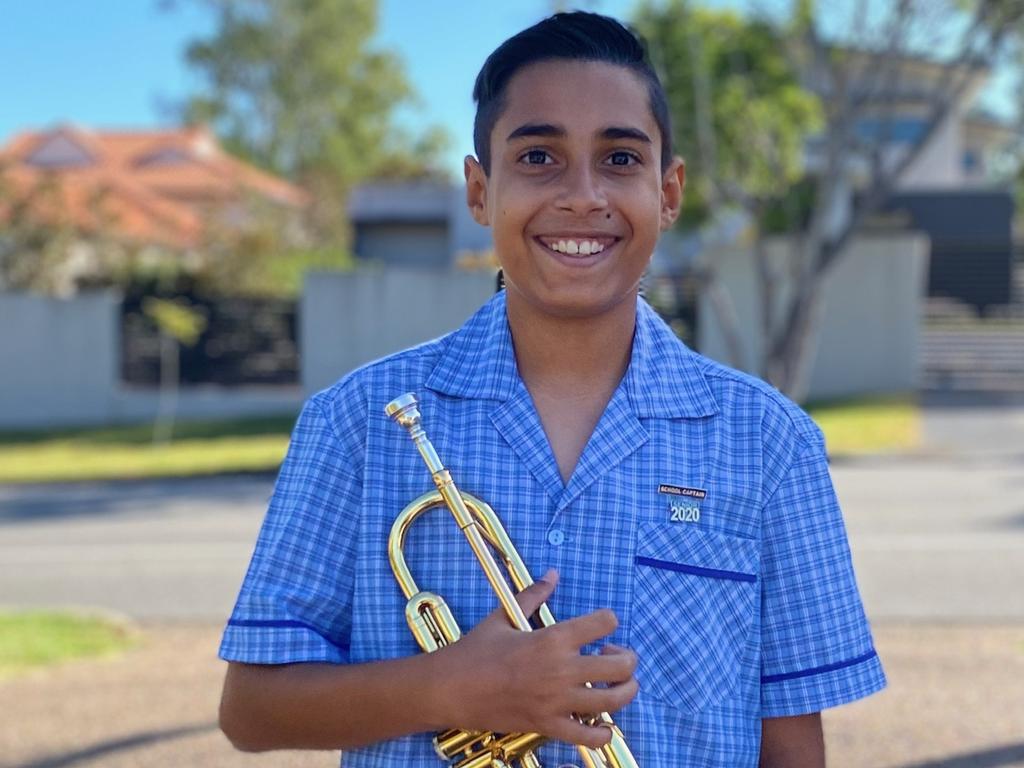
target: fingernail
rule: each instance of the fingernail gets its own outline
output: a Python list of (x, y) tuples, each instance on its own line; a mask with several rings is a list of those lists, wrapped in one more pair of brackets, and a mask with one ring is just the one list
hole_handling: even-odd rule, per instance
[(540, 581), (550, 584), (554, 583), (557, 576), (557, 572), (555, 568), (549, 568), (541, 578)]

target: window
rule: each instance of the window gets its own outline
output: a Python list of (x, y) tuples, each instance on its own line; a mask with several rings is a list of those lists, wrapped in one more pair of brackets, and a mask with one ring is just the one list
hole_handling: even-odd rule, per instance
[(920, 118), (895, 116), (891, 119), (871, 118), (862, 119), (855, 127), (856, 134), (861, 140), (873, 143), (882, 142), (905, 143), (916, 143), (922, 139), (927, 125), (926, 121)]

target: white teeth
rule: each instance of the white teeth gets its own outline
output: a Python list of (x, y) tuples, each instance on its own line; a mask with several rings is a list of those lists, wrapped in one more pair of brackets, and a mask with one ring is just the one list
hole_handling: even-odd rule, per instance
[(596, 241), (559, 240), (548, 244), (549, 248), (557, 252), (575, 255), (589, 255), (599, 253), (605, 249), (605, 245)]

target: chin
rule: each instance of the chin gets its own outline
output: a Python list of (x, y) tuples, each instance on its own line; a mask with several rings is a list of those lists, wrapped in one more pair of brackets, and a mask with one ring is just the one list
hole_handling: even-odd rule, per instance
[(591, 292), (571, 292), (556, 296), (523, 296), (523, 299), (535, 309), (551, 317), (569, 320), (578, 320), (589, 319), (603, 316), (627, 303), (634, 307), (638, 291), (635, 289), (625, 294), (605, 297), (597, 297)]

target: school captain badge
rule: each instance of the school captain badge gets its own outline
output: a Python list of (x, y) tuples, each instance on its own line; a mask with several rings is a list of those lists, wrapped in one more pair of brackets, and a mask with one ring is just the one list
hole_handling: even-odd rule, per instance
[(698, 523), (701, 515), (701, 505), (707, 494), (706, 490), (665, 484), (659, 484), (658, 493), (669, 496), (669, 518), (670, 522), (689, 523)]

